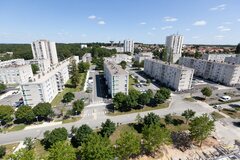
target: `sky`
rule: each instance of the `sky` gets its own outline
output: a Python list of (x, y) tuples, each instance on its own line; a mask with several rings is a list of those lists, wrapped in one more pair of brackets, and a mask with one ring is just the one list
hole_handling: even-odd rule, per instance
[(184, 44), (236, 44), (240, 42), (240, 0), (0, 0), (0, 43), (29, 43), (38, 39), (46, 39), (57, 42), (70, 43), (103, 42), (108, 42), (112, 40), (116, 42), (126, 39), (131, 39), (136, 42), (160, 44), (165, 43), (165, 36), (173, 34), (179, 34), (184, 35)]

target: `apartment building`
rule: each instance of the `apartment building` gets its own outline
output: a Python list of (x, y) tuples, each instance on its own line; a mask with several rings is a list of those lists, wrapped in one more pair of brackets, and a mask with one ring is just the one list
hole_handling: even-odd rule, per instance
[(224, 61), (224, 62), (229, 63), (236, 64), (240, 64), (240, 55), (235, 55), (237, 56), (230, 57), (226, 57)]
[(236, 57), (236, 54), (203, 54), (202, 57), (202, 59), (210, 61), (223, 62), (224, 62), (225, 58), (230, 57)]
[(117, 54), (111, 57), (105, 57), (104, 60), (108, 60), (113, 62), (117, 64), (121, 63), (123, 61), (128, 62), (132, 62), (132, 56), (130, 56), (126, 54)]
[(106, 80), (106, 83), (108, 87), (108, 92), (111, 97), (114, 97), (116, 93), (122, 92), (123, 93), (127, 95), (128, 95), (128, 91), (129, 83), (128, 85), (129, 77), (129, 73), (122, 69), (121, 66), (120, 66), (113, 62), (109, 60), (104, 60), (104, 76)]
[(153, 57), (153, 53), (151, 52), (142, 52), (135, 55), (135, 61), (138, 61), (140, 63), (146, 59), (152, 59)]
[(134, 53), (134, 41), (130, 40), (124, 40), (123, 44), (123, 48), (124, 52), (127, 52)]
[(178, 91), (191, 89), (192, 79), (193, 79), (194, 69), (174, 64), (167, 63), (159, 60), (153, 59), (145, 59), (144, 64), (144, 72), (148, 75), (157, 80), (168, 87)]
[[(46, 61), (41, 61), (41, 66), (39, 66), (40, 70), (43, 70), (47, 68), (50, 68), (49, 63), (52, 66), (58, 64), (58, 60), (56, 46), (55, 42), (53, 42), (46, 40), (39, 40), (32, 42), (31, 46), (34, 59), (35, 60), (44, 60)], [(46, 65), (48, 66), (44, 66), (44, 65)], [(43, 66), (45, 67), (41, 68)], [(48, 61), (50, 62), (45, 62)]]
[(111, 50), (115, 49), (117, 52), (118, 53), (123, 53), (124, 51), (124, 47), (112, 46), (102, 46), (102, 48), (105, 48)]
[(92, 60), (92, 58), (91, 53), (85, 53), (82, 57), (82, 61), (85, 62), (86, 62), (90, 63)]
[(24, 60), (25, 59), (14, 59), (12, 60), (4, 61), (0, 62), (0, 83), (9, 84), (19, 84), (27, 82), (29, 79), (33, 77), (32, 68), (31, 70), (31, 65), (27, 64)]
[(46, 72), (42, 72), (36, 75), (31, 79), (25, 83), (21, 84), (21, 89), (23, 97), (24, 103), (26, 105), (34, 106), (38, 104), (39, 103), (45, 102), (49, 102), (49, 103), (54, 99), (56, 95), (64, 89), (64, 84), (68, 81), (69, 77), (68, 67), (70, 63), (70, 59), (67, 59), (59, 63)]
[(179, 34), (175, 35), (175, 34), (173, 35), (167, 36), (166, 39), (166, 45), (168, 61), (174, 63), (176, 63), (182, 55), (182, 51), (183, 41), (184, 37), (181, 35), (177, 35)]
[(206, 79), (229, 86), (233, 86), (237, 84), (239, 84), (240, 70), (240, 65), (236, 65), (231, 63), (217, 62), (199, 59), (192, 58), (188, 57), (181, 57), (179, 61), (180, 64), (194, 69), (195, 71), (195, 75), (203, 78)]
[(42, 72), (50, 70), (51, 66), (49, 59), (32, 59), (30, 60), (26, 60), (26, 63), (31, 64), (35, 64), (39, 67), (39, 71)]

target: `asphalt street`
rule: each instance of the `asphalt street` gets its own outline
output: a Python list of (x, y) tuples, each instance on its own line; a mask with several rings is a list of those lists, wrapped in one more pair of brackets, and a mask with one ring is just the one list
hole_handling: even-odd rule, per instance
[[(91, 106), (86, 106), (83, 112), (82, 119), (76, 122), (52, 126), (48, 126), (37, 128), (6, 133), (7, 134), (1, 133), (0, 136), (0, 144), (4, 144), (9, 143), (21, 141), (25, 139), (25, 137), (42, 138), (43, 138), (43, 133), (48, 130), (52, 130), (59, 127), (64, 127), (70, 131), (72, 126), (78, 127), (84, 124), (88, 124), (89, 126), (93, 128), (97, 128), (101, 126), (101, 123), (106, 121), (106, 119), (110, 119), (116, 123), (119, 123), (124, 124), (134, 122), (136, 117), (138, 113), (129, 114), (117, 116), (108, 116), (104, 113), (106, 113), (106, 105), (97, 105), (93, 106), (89, 105)], [(182, 100), (182, 97), (178, 95), (173, 95), (171, 104), (169, 108), (151, 111), (143, 112), (140, 113), (141, 116), (144, 116), (151, 112), (153, 112), (163, 117), (165, 115), (170, 113), (172, 114), (176, 114), (180, 115), (183, 111), (187, 109), (191, 109), (195, 111), (197, 115), (200, 115), (204, 113), (211, 113), (214, 109), (206, 104), (207, 103), (190, 102)]]

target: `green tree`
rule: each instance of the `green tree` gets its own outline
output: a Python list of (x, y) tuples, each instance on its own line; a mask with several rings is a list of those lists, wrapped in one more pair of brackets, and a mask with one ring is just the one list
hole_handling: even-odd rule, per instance
[(127, 64), (127, 62), (125, 61), (121, 61), (119, 65), (121, 65), (122, 69), (124, 69), (125, 71)]
[(193, 110), (189, 109), (187, 110), (185, 110), (182, 114), (183, 118), (184, 116), (186, 120), (186, 124), (190, 123), (189, 122), (189, 120), (190, 120), (195, 116), (195, 112)]
[(85, 125), (80, 126), (76, 132), (74, 137), (71, 139), (73, 140), (71, 140), (74, 147), (77, 147), (82, 145), (82, 143), (85, 143), (87, 139), (88, 136), (93, 133), (93, 131), (88, 125), (84, 124)]
[(152, 112), (150, 113), (149, 113), (145, 116), (144, 116), (143, 120), (143, 124), (147, 126), (153, 125), (157, 125), (160, 124), (160, 117), (154, 113)]
[(181, 132), (173, 132), (171, 136), (172, 137), (172, 141), (175, 148), (179, 149), (184, 152), (185, 151), (190, 148), (191, 148), (192, 144), (192, 142), (191, 138), (189, 134), (183, 131), (179, 131)]
[(162, 87), (163, 88), (160, 88), (159, 92), (166, 98), (164, 99), (169, 99), (170, 97), (171, 91), (169, 89)]
[(149, 88), (146, 92), (149, 98), (152, 99), (154, 95), (152, 90), (150, 89)]
[(27, 150), (32, 150), (34, 146), (34, 142), (32, 138), (30, 137), (26, 137), (24, 140), (24, 145), (25, 145)]
[(74, 101), (72, 110), (73, 114), (80, 114), (84, 108), (84, 102), (81, 100), (78, 100)]
[(149, 95), (146, 93), (142, 93), (140, 96), (139, 94), (138, 103), (144, 106), (145, 105), (149, 103), (151, 99)]
[(195, 139), (195, 141), (200, 143), (200, 147), (202, 145), (202, 141), (206, 139), (211, 133), (214, 129), (214, 121), (210, 120), (207, 114), (203, 114), (202, 116), (194, 118), (190, 124), (190, 129), (189, 129), (191, 137), (192, 137), (194, 141)]
[(196, 58), (200, 58), (202, 56), (200, 52), (196, 51), (194, 54), (195, 59)]
[(138, 101), (139, 97), (141, 94), (142, 93), (134, 89), (132, 90), (131, 91), (130, 89), (129, 94), (126, 99), (125, 103), (125, 107), (127, 107), (126, 110), (129, 110), (137, 106), (138, 105)]
[(119, 139), (117, 139), (116, 144), (116, 152), (119, 159), (128, 159), (133, 155), (139, 154), (140, 153), (140, 149), (141, 145), (140, 144), (140, 140), (141, 140), (139, 136), (132, 132), (125, 132), (121, 134)]
[(39, 117), (47, 119), (45, 118), (48, 118), (48, 116), (53, 115), (54, 111), (53, 113), (52, 107), (50, 103), (40, 103), (36, 105), (33, 109), (34, 114)]
[(13, 116), (14, 110), (11, 106), (1, 105), (0, 108), (0, 115), (1, 125), (3, 125), (3, 124), (11, 122), (13, 120)]
[(63, 101), (64, 103), (68, 103), (72, 101), (75, 97), (75, 95), (71, 92), (67, 92), (63, 97)]
[(167, 52), (166, 48), (164, 48), (161, 53), (161, 57), (160, 57), (162, 61), (163, 61), (167, 62), (168, 58)]
[(5, 87), (7, 86), (2, 83), (0, 83), (0, 92), (4, 91), (7, 87)]
[(144, 126), (142, 133), (143, 135), (143, 143), (144, 147), (148, 152), (152, 152), (156, 150), (159, 146), (168, 143), (170, 141), (171, 141), (170, 133), (166, 128), (162, 128), (158, 125), (151, 125), (149, 126)]
[(116, 130), (116, 126), (114, 122), (113, 122), (109, 119), (107, 119), (104, 124), (103, 122), (101, 126), (102, 127), (100, 131), (100, 133), (104, 138), (104, 136), (108, 137)]
[(86, 71), (90, 68), (90, 64), (87, 62), (80, 62), (78, 65), (78, 67), (79, 73), (83, 73), (88, 72)]
[(62, 127), (63, 128), (57, 128), (53, 130), (50, 132), (51, 131), (47, 131), (44, 133), (44, 137), (43, 141), (45, 148), (49, 148), (50, 147), (55, 143), (59, 141), (65, 141), (67, 139), (68, 135), (68, 133), (66, 129)]
[(127, 97), (124, 93), (120, 92), (116, 94), (113, 99), (114, 109), (119, 110), (121, 110), (123, 107), (126, 101), (126, 97)]
[(171, 114), (167, 114), (167, 116), (166, 114), (164, 119), (166, 124), (172, 124), (173, 123), (173, 119)]
[(80, 79), (80, 77), (77, 65), (76, 66), (76, 61), (73, 60), (71, 63), (71, 72), (70, 72), (72, 76), (71, 79), (71, 84), (74, 86), (72, 87), (77, 87), (79, 83)]
[(154, 99), (157, 104), (160, 104), (165, 102), (166, 98), (160, 91), (159, 89), (154, 96)]
[(21, 149), (15, 153), (13, 153), (5, 157), (4, 156), (4, 160), (33, 160), (37, 159), (35, 157), (34, 151), (33, 150)]
[(212, 89), (208, 87), (204, 87), (201, 91), (202, 93), (205, 97), (206, 99), (206, 97), (210, 97), (212, 94)]
[(30, 123), (34, 121), (35, 119), (36, 118), (34, 113), (31, 107), (29, 106), (23, 105), (22, 107), (21, 105), (15, 113), (15, 116), (18, 121), (21, 122), (26, 123)]
[(49, 148), (49, 153), (48, 160), (76, 160), (76, 157), (75, 150), (68, 142), (62, 141), (57, 141), (59, 142), (54, 143), (50, 149)]
[(2, 157), (5, 156), (6, 152), (6, 147), (4, 146), (0, 146), (0, 158), (4, 158)]
[(31, 64), (31, 66), (33, 74), (37, 74), (37, 71), (39, 71), (39, 68), (37, 64)]
[(82, 160), (107, 160), (114, 159), (114, 154), (113, 147), (110, 143), (110, 141), (109, 139), (105, 137), (100, 137), (102, 136), (95, 134), (97, 133), (93, 133), (89, 135), (86, 140), (82, 145), (80, 149), (80, 153), (81, 157)]
[(240, 54), (240, 43), (239, 43), (236, 48), (236, 49), (235, 53), (238, 54)]

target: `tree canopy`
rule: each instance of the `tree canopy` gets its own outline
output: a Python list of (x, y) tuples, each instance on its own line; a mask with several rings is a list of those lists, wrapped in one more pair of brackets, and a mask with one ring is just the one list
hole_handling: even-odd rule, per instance
[(102, 127), (100, 131), (100, 133), (104, 138), (105, 136), (108, 137), (116, 130), (116, 126), (114, 122), (113, 122), (109, 119), (107, 119), (104, 124), (103, 122), (101, 126)]
[(81, 100), (78, 100), (74, 101), (72, 110), (73, 114), (80, 114), (84, 108), (84, 102)]
[(43, 118), (47, 118), (48, 116), (53, 114), (53, 112), (52, 107), (50, 103), (40, 103), (36, 105), (33, 109), (33, 111), (35, 115)]
[(204, 87), (201, 91), (204, 96), (206, 97), (210, 97), (212, 94), (212, 89), (208, 87)]
[(49, 148), (49, 153), (48, 160), (76, 160), (76, 157), (75, 150), (68, 142), (64, 141), (59, 141), (55, 143), (54, 143), (50, 149)]
[(68, 103), (72, 101), (75, 97), (75, 95), (71, 92), (67, 92), (63, 97), (63, 101), (64, 103)]
[(1, 83), (0, 84), (0, 92), (4, 91), (6, 88), (7, 88), (5, 84)]
[(194, 118), (190, 124), (190, 134), (193, 139), (194, 140), (200, 143), (200, 147), (201, 145), (203, 140), (205, 140), (211, 133), (214, 129), (214, 121), (209, 119), (208, 115), (207, 114), (203, 114), (202, 116)]
[(11, 122), (13, 119), (14, 110), (11, 106), (1, 105), (0, 108), (0, 115), (1, 125), (3, 125), (3, 124)]
[(31, 64), (31, 66), (33, 74), (37, 74), (37, 71), (39, 71), (39, 68), (37, 64)]
[(160, 124), (160, 117), (154, 113), (152, 112), (150, 113), (149, 113), (145, 116), (144, 116), (143, 120), (143, 124), (147, 126)]
[(80, 73), (84, 73), (88, 71), (87, 70), (90, 68), (90, 64), (87, 62), (82, 62), (78, 63), (78, 69)]
[(65, 141), (67, 139), (68, 135), (68, 133), (66, 129), (62, 127), (63, 128), (57, 128), (53, 130), (50, 132), (51, 131), (47, 131), (44, 133), (44, 137), (43, 141), (45, 148), (49, 148), (50, 147), (55, 143), (59, 141)]
[(184, 116), (186, 120), (187, 125), (189, 121), (190, 120), (194, 117), (196, 112), (192, 111), (194, 110), (189, 109), (187, 110), (185, 110), (182, 114), (183, 118)]
[(126, 61), (122, 61), (121, 60), (120, 65), (122, 68), (123, 69), (125, 70), (127, 65), (127, 62)]
[(93, 133), (89, 135), (86, 140), (82, 145), (80, 149), (80, 155), (82, 160), (107, 160), (114, 159), (114, 156), (113, 147), (110, 143), (109, 139), (105, 137), (100, 137), (102, 136), (95, 134), (97, 133)]
[(88, 125), (84, 124), (85, 125), (80, 126), (77, 130), (74, 137), (71, 139), (73, 140), (71, 140), (74, 147), (77, 147), (82, 145), (82, 143), (85, 143), (87, 139), (88, 136), (93, 133), (93, 131)]
[(30, 123), (36, 119), (34, 118), (36, 118), (34, 113), (31, 107), (29, 106), (23, 105), (22, 107), (21, 105), (15, 113), (15, 116), (17, 120), (18, 121), (24, 123)]

